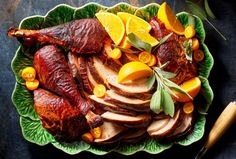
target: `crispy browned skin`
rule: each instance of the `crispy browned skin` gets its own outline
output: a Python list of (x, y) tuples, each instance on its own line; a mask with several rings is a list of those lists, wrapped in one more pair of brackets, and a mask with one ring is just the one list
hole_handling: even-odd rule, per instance
[(70, 48), (73, 52), (81, 53), (85, 54), (96, 53), (100, 52), (101, 49), (103, 45), (103, 41), (105, 37), (106, 36), (107, 36), (106, 32), (100, 23), (97, 19), (80, 19), (82, 20), (77, 20), (63, 24), (48, 28), (46, 28), (39, 30), (28, 30), (16, 28), (10, 28), (8, 31), (8, 36), (28, 38), (39, 42), (43, 42), (60, 45), (61, 46)]
[[(179, 84), (186, 80), (187, 80), (197, 75), (197, 70), (196, 63), (193, 61), (192, 63), (186, 59), (185, 53), (184, 53), (182, 45), (184, 39), (180, 38), (177, 34), (173, 34), (166, 42), (159, 47), (157, 52), (156, 53), (156, 54), (159, 64), (164, 64), (169, 61), (169, 63), (165, 70), (171, 72), (178, 74), (171, 80)], [(168, 30), (167, 30), (164, 25), (160, 20), (155, 17), (152, 17), (149, 22), (150, 23), (152, 27), (151, 34), (153, 36), (159, 40), (172, 32)]]
[(65, 58), (64, 54), (57, 48), (53, 45), (47, 45), (42, 48), (35, 53), (34, 58), (34, 68), (36, 69), (39, 81), (41, 86), (55, 93), (68, 99), (71, 104), (79, 109), (81, 114), (85, 115), (86, 118), (88, 122), (91, 127), (96, 127), (102, 124), (102, 119), (100, 116), (96, 115), (91, 112), (91, 109), (93, 109), (93, 105), (88, 101), (84, 100), (81, 96), (79, 90), (78, 92), (77, 86), (73, 78), (68, 65)]
[(42, 123), (42, 126), (46, 129), (58, 139), (61, 140), (72, 141), (80, 137), (80, 135), (90, 128), (89, 127), (84, 116), (80, 113), (80, 110), (76, 107), (72, 106), (66, 99), (58, 96), (43, 89), (38, 89), (34, 91), (34, 107), (39, 116), (40, 119)]

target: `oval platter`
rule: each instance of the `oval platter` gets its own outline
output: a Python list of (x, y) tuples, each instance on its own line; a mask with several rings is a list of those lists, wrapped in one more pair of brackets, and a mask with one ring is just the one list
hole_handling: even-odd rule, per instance
[[(12, 95), (12, 101), (16, 108), (20, 117), (20, 124), (24, 138), (30, 142), (43, 146), (47, 144), (51, 144), (57, 148), (69, 154), (76, 154), (84, 151), (88, 151), (97, 155), (103, 155), (113, 151), (125, 155), (130, 155), (140, 151), (144, 151), (153, 154), (157, 154), (167, 149), (171, 148), (175, 143), (183, 146), (187, 146), (201, 139), (204, 133), (204, 129), (206, 120), (205, 115), (213, 99), (213, 92), (207, 80), (214, 63), (212, 56), (204, 43), (205, 37), (205, 31), (201, 19), (195, 16), (194, 15), (197, 35), (201, 42), (201, 48), (204, 52), (205, 56), (204, 60), (198, 64), (199, 77), (200, 77), (202, 83), (201, 96), (197, 105), (199, 114), (196, 118), (192, 133), (188, 134), (185, 138), (174, 142), (162, 143), (158, 140), (153, 138), (148, 138), (135, 144), (122, 143), (118, 144), (101, 146), (90, 145), (82, 141), (78, 141), (71, 143), (60, 142), (55, 140), (53, 136), (46, 131), (42, 126), (36, 112), (34, 111), (33, 102), (33, 94), (24, 87), (23, 81), (20, 75), (23, 68), (33, 65), (33, 55), (23, 51), (21, 45), (16, 52), (11, 66), (16, 78), (16, 83)], [(45, 16), (37, 15), (25, 18), (21, 22), (19, 26), (20, 28), (29, 29), (39, 29), (57, 25), (77, 19), (90, 18), (94, 18), (96, 13), (102, 10), (114, 13), (121, 12), (127, 12), (138, 16), (146, 20), (153, 16), (157, 15), (159, 4), (153, 3), (147, 5), (143, 7), (138, 8), (125, 3), (119, 3), (111, 7), (107, 7), (96, 3), (89, 3), (81, 7), (77, 8), (64, 4), (58, 5), (49, 11)], [(177, 13), (178, 18), (184, 26), (188, 24), (188, 13), (184, 12)]]

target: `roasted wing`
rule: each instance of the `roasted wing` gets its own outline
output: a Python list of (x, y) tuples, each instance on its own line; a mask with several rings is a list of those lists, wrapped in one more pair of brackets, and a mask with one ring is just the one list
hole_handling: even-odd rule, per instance
[(16, 28), (10, 28), (8, 31), (8, 36), (19, 37), (27, 38), (38, 42), (44, 42), (52, 44), (56, 44), (61, 46), (70, 48), (73, 52), (90, 54), (91, 53), (96, 53), (100, 52), (100, 51), (103, 46), (103, 41), (105, 37), (107, 34), (104, 29), (100, 23), (97, 19), (80, 19), (82, 20), (77, 20), (63, 24), (48, 28), (46, 28), (39, 30), (28, 30)]

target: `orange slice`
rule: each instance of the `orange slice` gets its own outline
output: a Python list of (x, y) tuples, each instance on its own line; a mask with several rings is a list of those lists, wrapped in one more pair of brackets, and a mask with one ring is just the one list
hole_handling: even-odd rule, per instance
[(21, 74), (21, 77), (26, 81), (33, 81), (34, 80), (36, 76), (36, 72), (34, 68), (32, 67), (27, 67), (25, 68), (24, 68)]
[(144, 31), (149, 32), (151, 30), (151, 26), (148, 22), (137, 16), (133, 15), (129, 13), (123, 12), (118, 12), (117, 14), (122, 20), (125, 25), (127, 24), (128, 19), (132, 18), (134, 20), (138, 23), (141, 30), (146, 30)]
[(151, 74), (152, 76), (152, 69), (148, 66), (145, 64), (141, 62), (140, 62), (132, 61), (134, 62), (130, 62), (122, 66), (118, 74), (118, 83), (126, 82), (127, 81), (134, 80), (150, 76)]
[(126, 25), (126, 33), (129, 34), (129, 33), (133, 33), (137, 36), (143, 41), (150, 44), (152, 47), (158, 44), (159, 43), (158, 40), (153, 37), (148, 33), (147, 28), (146, 28), (142, 26), (141, 27), (142, 23), (138, 23), (140, 22), (135, 19), (131, 18), (129, 18)]
[(123, 22), (120, 17), (112, 13), (106, 12), (100, 12), (95, 14), (97, 18), (101, 23), (110, 37), (116, 45), (120, 44), (124, 36), (125, 32), (125, 27)]
[(138, 54), (140, 55), (138, 57), (140, 62), (144, 63), (148, 63), (151, 59), (151, 54), (145, 51), (142, 52)]
[[(197, 77), (195, 77), (191, 79), (187, 81), (186, 81), (182, 84), (179, 86), (184, 90), (193, 98), (195, 98), (199, 92), (201, 88), (201, 82), (199, 78)], [(179, 98), (175, 98), (176, 101), (181, 102), (189, 102), (193, 100), (187, 96), (187, 95), (179, 93), (179, 92), (174, 91), (176, 96)]]
[(106, 87), (103, 85), (101, 84), (99, 84), (95, 86), (93, 90), (94, 95), (98, 97), (103, 97), (105, 95), (106, 91)]
[(171, 9), (169, 5), (165, 2), (159, 7), (158, 14), (158, 18), (164, 23), (166, 28), (174, 32), (179, 35), (183, 35), (184, 34), (184, 30), (185, 30), (183, 26), (180, 22), (176, 17), (176, 16), (172, 10)]
[(36, 90), (37, 89), (39, 85), (39, 81), (36, 79), (32, 80), (34, 81), (26, 81), (26, 86), (28, 90)]
[(147, 62), (148, 66), (152, 66), (156, 65), (157, 61), (156, 57), (152, 54), (151, 53), (151, 58), (149, 62), (148, 63)]

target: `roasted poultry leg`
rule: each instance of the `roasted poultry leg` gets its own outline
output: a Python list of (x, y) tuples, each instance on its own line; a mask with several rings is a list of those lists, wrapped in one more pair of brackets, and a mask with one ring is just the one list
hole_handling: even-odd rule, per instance
[(74, 106), (79, 108), (81, 114), (85, 115), (86, 118), (89, 125), (93, 128), (101, 125), (102, 123), (102, 119), (99, 115), (95, 115), (91, 110), (93, 109), (93, 105), (88, 101), (84, 100), (81, 96), (79, 91), (70, 71), (69, 67), (64, 55), (61, 50), (59, 50), (56, 46), (52, 45), (48, 45), (43, 47), (36, 52), (34, 56), (34, 67), (36, 70), (40, 84), (42, 87), (47, 89), (69, 100), (70, 103)]
[(100, 23), (97, 19), (80, 19), (82, 20), (77, 20), (60, 25), (48, 28), (46, 28), (39, 30), (28, 30), (16, 28), (10, 28), (8, 31), (8, 36), (17, 37), (22, 37), (26, 39), (30, 39), (37, 42), (44, 42), (52, 44), (56, 44), (65, 47), (67, 47), (73, 51), (71, 52), (84, 53), (88, 54), (92, 53), (96, 53), (100, 52), (103, 45), (104, 38), (108, 35)]
[(40, 119), (43, 127), (49, 131), (50, 133), (54, 135), (56, 139), (66, 141), (73, 141), (79, 138), (80, 138), (81, 134), (82, 134), (89, 130), (89, 127), (84, 116), (80, 113), (80, 110), (76, 107), (72, 106), (67, 100), (41, 88), (40, 88), (34, 91), (34, 107), (39, 116)]

